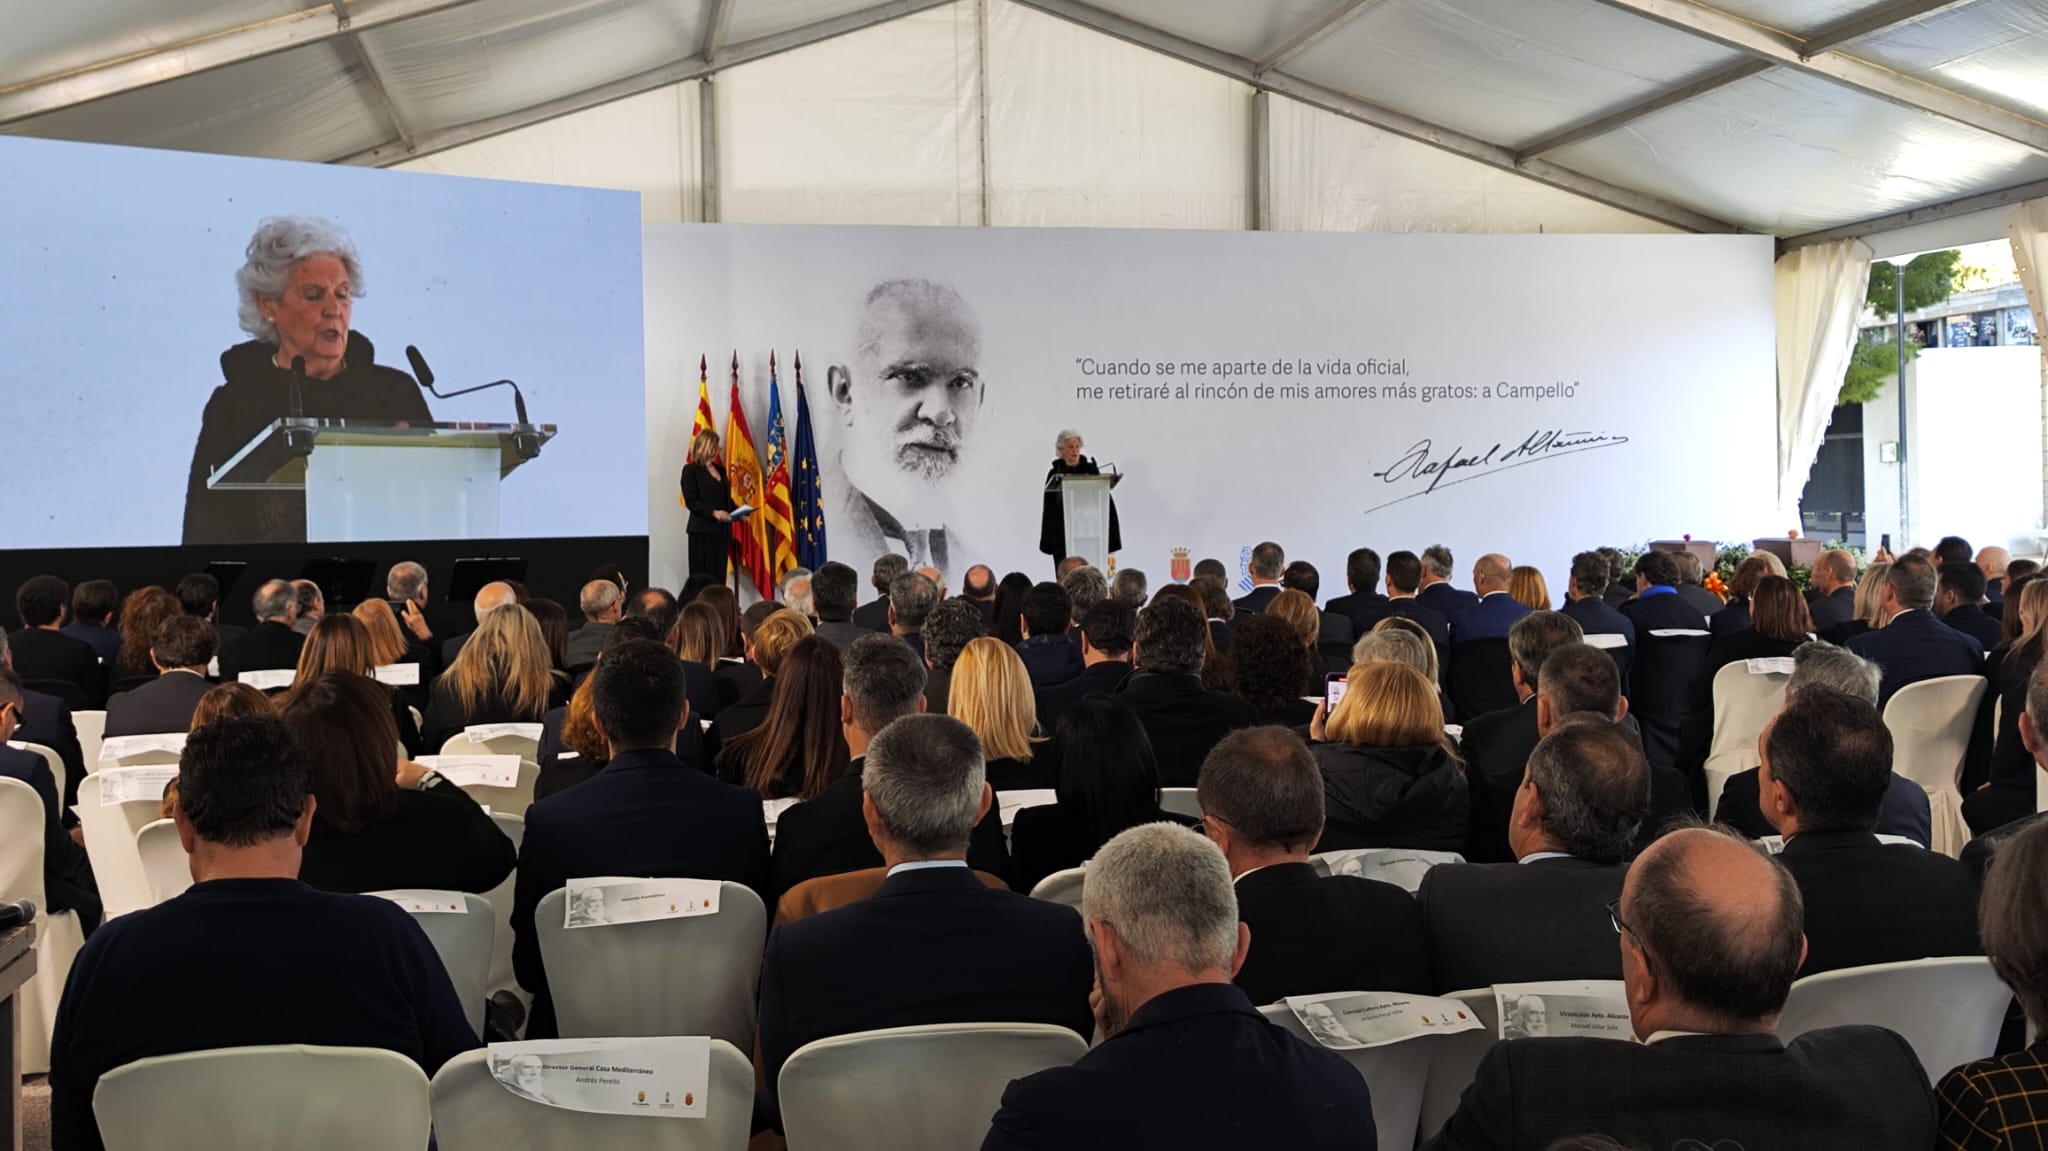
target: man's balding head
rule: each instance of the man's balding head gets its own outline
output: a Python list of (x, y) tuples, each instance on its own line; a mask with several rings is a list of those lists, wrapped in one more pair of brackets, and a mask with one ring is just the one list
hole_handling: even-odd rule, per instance
[(1480, 557), (1473, 565), (1473, 584), (1475, 592), (1483, 596), (1493, 591), (1506, 591), (1513, 566), (1507, 556), (1495, 553), (1489, 553)]
[(1644, 851), (1627, 872), (1619, 905), (1623, 973), (1636, 1032), (1639, 1038), (1663, 1029), (1712, 1033), (1766, 1033), (1772, 1030), (1805, 954), (1802, 896), (1789, 873), (1759, 847), (1724, 827), (1690, 827), (1668, 833)]
[(1830, 593), (1838, 587), (1853, 587), (1857, 577), (1856, 561), (1852, 553), (1841, 549), (1830, 549), (1817, 558), (1811, 568), (1811, 580), (1822, 593)]
[(623, 594), (617, 583), (602, 579), (589, 581), (581, 588), (579, 595), (579, 609), (588, 621), (608, 623), (615, 622), (620, 617)]
[(517, 592), (508, 582), (494, 581), (481, 586), (473, 599), (474, 612), (479, 621), (491, 611), (517, 602)]
[(2004, 578), (2011, 558), (2009, 551), (2002, 547), (1988, 546), (1977, 551), (1975, 559), (1976, 565), (1983, 573), (1987, 580)]
[(996, 590), (997, 580), (991, 568), (985, 565), (978, 564), (969, 568), (965, 574), (961, 593), (964, 598), (977, 601), (993, 600)]

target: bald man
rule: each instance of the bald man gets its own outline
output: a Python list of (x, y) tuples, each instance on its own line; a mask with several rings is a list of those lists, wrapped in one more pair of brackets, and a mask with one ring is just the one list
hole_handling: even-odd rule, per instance
[(1759, 848), (1724, 830), (1694, 827), (1671, 832), (1647, 849), (1631, 867), (1612, 915), (1636, 1045), (1596, 1037), (1504, 1041), (1489, 1051), (1455, 1113), (1425, 1151), (1491, 1151), (1544, 1146), (1561, 1137), (1594, 1130), (1630, 1146), (1927, 1148), (1935, 1144), (1936, 1120), (1926, 1072), (1903, 1038), (1874, 1026), (1816, 1029), (1783, 1044), (1774, 1035), (1784, 1002), (1805, 953), (1800, 894), (1790, 875)]
[(982, 345), (978, 315), (953, 287), (921, 279), (900, 279), (877, 284), (865, 298), (850, 362), (827, 368), (827, 391), (838, 419), (836, 450), (826, 463), (825, 490), (836, 505), (830, 514), (835, 548), (846, 547), (853, 563), (894, 551), (905, 554), (912, 564), (949, 568), (951, 558), (965, 553), (949, 518), (966, 506), (946, 491), (971, 443), (986, 394), (979, 367)]
[(1983, 572), (1986, 580), (1986, 593), (1990, 601), (1996, 603), (2002, 601), (2008, 566), (2011, 559), (2009, 551), (2003, 547), (1989, 546), (1979, 550), (1975, 557), (1976, 566)]
[[(481, 586), (472, 600), (475, 619), (480, 621), (490, 610), (517, 602), (517, 592), (508, 582), (494, 581)], [(452, 667), (460, 651), (474, 628), (471, 632), (453, 637), (442, 646), (442, 667)]]
[(1858, 573), (1854, 556), (1845, 550), (1834, 549), (1822, 553), (1812, 565), (1807, 599), (1814, 632), (1818, 634), (1842, 625), (1854, 617), (1854, 589)]
[(1479, 598), (1477, 603), (1449, 617), (1450, 638), (1452, 645), (1484, 639), (1505, 639), (1514, 623), (1531, 610), (1514, 599), (1507, 591), (1512, 565), (1506, 556), (1490, 552), (1476, 560), (1472, 571), (1473, 587)]

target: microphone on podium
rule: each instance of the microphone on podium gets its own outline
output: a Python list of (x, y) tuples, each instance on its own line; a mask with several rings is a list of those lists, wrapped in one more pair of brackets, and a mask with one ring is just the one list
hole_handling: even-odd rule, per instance
[(502, 379), (444, 393), (434, 387), (435, 377), (417, 346), (408, 345), (405, 350), (407, 358), (421, 387), (439, 398), (453, 398), (500, 386), (511, 388), (514, 396), (517, 427), (514, 434), (515, 452), (522, 461), (538, 456), (540, 449), (539, 437), (532, 432), (523, 395), (515, 382), (509, 379)]

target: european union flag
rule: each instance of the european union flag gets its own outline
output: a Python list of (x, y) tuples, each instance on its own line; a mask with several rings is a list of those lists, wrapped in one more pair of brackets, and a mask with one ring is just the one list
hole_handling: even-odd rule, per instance
[(826, 524), (823, 509), (823, 497), (810, 413), (802, 379), (800, 354), (795, 361), (797, 419), (794, 452), (789, 464), (798, 566), (815, 571), (828, 559)]

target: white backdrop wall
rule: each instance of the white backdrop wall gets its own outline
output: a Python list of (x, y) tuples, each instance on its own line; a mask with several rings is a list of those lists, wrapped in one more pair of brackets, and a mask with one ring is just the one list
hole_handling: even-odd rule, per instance
[[(1039, 493), (1058, 428), (1079, 427), (1093, 456), (1130, 474), (1118, 493), (1125, 545), (1118, 562), (1167, 579), (1175, 547), (1231, 561), (1266, 537), (1318, 565), (1335, 594), (1348, 550), (1450, 544), (1464, 566), (1488, 549), (1545, 569), (1558, 596), (1573, 551), (1664, 536), (1743, 539), (1773, 508), (1772, 387), (1771, 241), (1768, 237), (1317, 235), (1283, 233), (650, 225), (646, 237), (650, 579), (674, 587), (684, 578), (684, 516), (674, 495), (688, 440), (699, 354), (721, 365), (738, 349), (744, 399), (758, 439), (763, 435), (769, 351), (780, 353), (785, 417), (794, 436), (791, 354), (802, 351), (826, 491), (831, 556), (864, 569), (878, 552), (834, 509), (848, 488), (835, 462), (891, 440), (870, 412), (849, 431), (828, 393), (828, 367), (847, 364), (854, 387), (887, 390), (888, 364), (946, 363), (946, 354), (901, 333), (943, 327), (931, 309), (876, 340), (885, 351), (863, 362), (855, 338), (869, 289), (887, 280), (921, 276), (957, 289), (980, 335), (967, 359), (985, 390), (945, 483), (884, 494), (864, 479), (861, 488), (908, 526), (942, 527), (955, 538), (945, 565), (956, 581), (969, 562), (1038, 574)], [(1080, 397), (1077, 387), (1166, 384), (1307, 385), (1311, 395)], [(1570, 394), (1494, 396), (1501, 384), (1571, 386)], [(1378, 387), (1373, 397), (1316, 397), (1324, 385)], [(1086, 362), (1147, 364), (1139, 376), (1090, 371)], [(712, 404), (723, 428), (727, 377), (715, 369)], [(881, 412), (886, 429), (910, 414), (900, 406)], [(1187, 369), (1234, 360), (1265, 366)], [(1327, 359), (1354, 370), (1324, 373)]]

